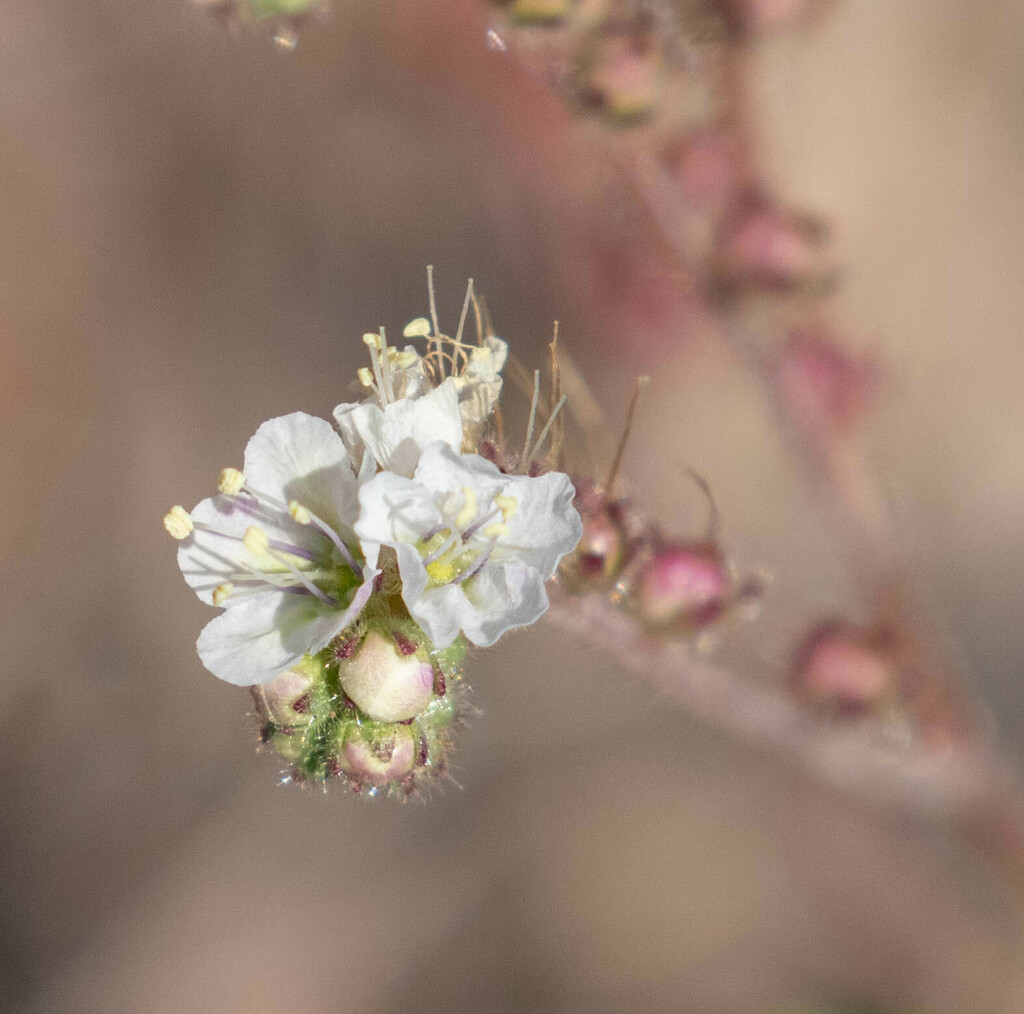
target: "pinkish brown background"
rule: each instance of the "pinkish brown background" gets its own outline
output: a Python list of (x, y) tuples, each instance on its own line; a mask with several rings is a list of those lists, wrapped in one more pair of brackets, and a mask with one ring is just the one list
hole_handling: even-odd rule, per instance
[[(0, 713), (5, 794), (0, 825), (0, 1007), (31, 1011), (567, 1011), (824, 1012), (862, 1010), (1009, 1011), (1024, 1009), (1013, 955), (983, 948), (976, 923), (999, 928), (998, 888), (939, 827), (877, 820), (706, 731), (580, 643), (545, 628), (513, 635), (471, 665), (479, 715), (461, 735), (454, 785), (423, 806), (280, 788), (273, 758), (255, 755), (247, 695), (204, 672), (192, 645), (208, 614), (180, 581), (160, 517), (171, 504), (197, 502), (263, 419), (299, 408), (324, 414), (346, 396), (366, 328), (399, 327), (425, 310), (424, 265), (436, 264), (443, 315), (451, 322), (471, 274), (524, 362), (539, 358), (554, 318), (612, 419), (620, 418), (635, 373), (654, 375), (628, 462), (633, 491), (671, 528), (698, 528), (701, 501), (680, 479), (679, 464), (698, 466), (714, 484), (737, 559), (775, 575), (762, 620), (739, 630), (723, 656), (772, 680), (805, 622), (848, 601), (839, 548), (807, 500), (757, 389), (716, 341), (696, 308), (663, 300), (666, 280), (626, 255), (607, 281), (607, 250), (633, 249), (637, 228), (585, 133), (567, 133), (553, 102), (483, 43), (487, 17), (469, 3), (335, 1), (335, 19), (287, 55), (259, 36), (232, 38), (180, 0), (130, 4), (7, 0), (0, 12), (0, 397), (3, 515)], [(1024, 7), (1014, 2), (845, 0), (812, 30), (766, 42), (758, 59), (759, 98), (773, 180), (786, 199), (834, 218), (847, 275), (839, 307), (854, 343), (889, 360), (885, 396), (873, 429), (875, 456), (919, 590), (1016, 756), (1024, 726), (1022, 603), (1024, 544)]]

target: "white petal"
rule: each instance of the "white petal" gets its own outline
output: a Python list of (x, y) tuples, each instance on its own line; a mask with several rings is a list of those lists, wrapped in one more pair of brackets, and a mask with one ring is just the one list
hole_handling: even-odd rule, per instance
[(399, 475), (412, 476), (424, 446), (439, 440), (459, 452), (462, 442), (462, 421), (458, 406), (458, 395), (454, 381), (450, 379), (439, 387), (416, 399), (402, 398), (382, 408), (373, 402), (352, 407), (339, 418), (338, 411), (346, 406), (335, 409), (339, 426), (352, 427), (382, 467)]
[(228, 608), (206, 625), (197, 642), (197, 650), (205, 666), (216, 676), (235, 685), (249, 685), (268, 682), (296, 664), (305, 653), (314, 654), (326, 646), (330, 640), (353, 622), (372, 592), (376, 569), (364, 568), (364, 582), (356, 591), (349, 606), (342, 610), (329, 608), (312, 596), (286, 593), (270, 590), (229, 601)]
[(243, 570), (242, 563), (253, 565), (253, 558), (239, 540), (250, 525), (257, 524), (273, 540), (306, 547), (314, 551), (323, 550), (323, 538), (312, 529), (303, 529), (287, 520), (280, 512), (268, 510), (246, 495), (234, 496), (219, 495), (202, 501), (190, 512), (193, 521), (213, 526), (224, 535), (198, 529), (180, 543), (177, 556), (178, 564), (186, 581), (204, 603), (212, 604), (212, 592), (215, 587), (232, 579), (231, 575)]
[[(399, 548), (399, 560), (403, 581), (403, 597), (411, 613), (437, 647), (444, 647), (451, 643), (461, 628), (469, 641), (480, 646), (493, 645), (508, 629), (533, 624), (549, 607), (542, 577), (532, 568), (514, 564), (485, 566), (479, 575), (460, 585), (451, 584), (433, 588), (419, 588), (419, 582), (407, 584), (406, 570), (402, 570), (403, 554)], [(408, 576), (413, 577), (415, 573), (410, 566)]]
[(552, 576), (561, 558), (575, 548), (582, 535), (582, 521), (573, 504), (575, 489), (566, 474), (550, 472), (535, 478), (514, 477), (516, 481), (507, 484), (504, 493), (517, 499), (518, 507), (510, 519), (508, 533), (501, 538), (502, 554), (514, 554), (519, 561), (536, 569), (545, 580)]
[(343, 403), (335, 407), (333, 414), (344, 445), (353, 463), (355, 469), (359, 470), (364, 462), (364, 454), (365, 446), (356, 426), (352, 413), (365, 405), (373, 403), (373, 398), (363, 403)]
[(356, 482), (351, 461), (342, 440), (327, 421), (301, 412), (269, 420), (261, 425), (246, 447), (243, 470), (251, 487), (285, 502), (296, 499), (333, 527), (350, 527), (356, 515)]
[(537, 477), (504, 475), (494, 464), (479, 456), (470, 454), (458, 455), (443, 445), (433, 445), (424, 450), (415, 474), (416, 481), (428, 488), (440, 492), (471, 486), (481, 507), (497, 493), (516, 499), (517, 507), (510, 520), (508, 532), (499, 539), (500, 554), (504, 560), (510, 557), (537, 569), (545, 580), (552, 576), (559, 560), (576, 546), (582, 534), (582, 522), (572, 503), (575, 493), (568, 475), (553, 472)]
[[(441, 514), (430, 491), (414, 480), (383, 471), (359, 488), (359, 517), (353, 529), (365, 547), (368, 542), (392, 544), (420, 541), (424, 534), (441, 522)], [(367, 552), (367, 560), (372, 559)]]

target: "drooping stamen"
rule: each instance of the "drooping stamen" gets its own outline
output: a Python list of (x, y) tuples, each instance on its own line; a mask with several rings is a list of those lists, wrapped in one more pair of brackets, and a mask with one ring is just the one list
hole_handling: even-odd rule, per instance
[(300, 524), (307, 525), (311, 523), (335, 545), (348, 565), (356, 575), (360, 577), (360, 571), (351, 552), (338, 534), (333, 528), (306, 507), (295, 500), (291, 500), (288, 506), (289, 512), (293, 519)]
[(373, 372), (376, 382), (377, 393), (383, 404), (388, 404), (387, 391), (382, 372), (379, 353), (380, 343), (380, 334), (364, 333), (363, 340), (369, 351)]

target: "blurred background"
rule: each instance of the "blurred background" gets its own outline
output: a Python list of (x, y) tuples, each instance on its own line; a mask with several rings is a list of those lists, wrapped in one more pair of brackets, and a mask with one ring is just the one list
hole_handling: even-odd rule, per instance
[[(231, 36), (182, 0), (130, 5), (6, 0), (0, 13), (0, 368), (4, 516), (0, 702), (5, 790), (0, 829), (0, 1007), (28, 1011), (991, 1011), (1024, 1009), (998, 885), (939, 827), (876, 818), (706, 731), (584, 643), (540, 626), (476, 657), (469, 674), (480, 713), (461, 734), (451, 784), (423, 806), (281, 787), (274, 758), (257, 754), (247, 694), (205, 673), (193, 645), (209, 614), (182, 583), (160, 518), (171, 504), (198, 502), (262, 420), (297, 408), (325, 415), (347, 395), (365, 329), (400, 327), (426, 310), (425, 264), (435, 264), (443, 322), (455, 319), (468, 275), (487, 294), (496, 324), (526, 364), (540, 359), (554, 319), (616, 426), (637, 372), (654, 375), (627, 464), (632, 490), (669, 529), (698, 531), (703, 504), (679, 478), (680, 462), (702, 469), (714, 486), (737, 560), (775, 575), (762, 618), (731, 636), (723, 657), (767, 679), (778, 678), (804, 625), (850, 601), (839, 549), (808, 500), (757, 388), (710, 334), (699, 307), (667, 316), (636, 302), (628, 328), (591, 261), (635, 227), (612, 201), (600, 217), (590, 203), (602, 181), (586, 137), (558, 128), (552, 101), (484, 42), (487, 17), (469, 2), (336, 0), (335, 18), (284, 53), (260, 35)], [(883, 355), (889, 366), (873, 449), (919, 590), (1015, 756), (1024, 730), (1021, 533), (1024, 528), (1024, 228), (1024, 7), (1010, 0), (969, 6), (950, 0), (845, 0), (814, 28), (766, 41), (758, 53), (759, 98), (772, 177), (783, 196), (834, 220), (847, 273), (840, 305), (854, 345)]]

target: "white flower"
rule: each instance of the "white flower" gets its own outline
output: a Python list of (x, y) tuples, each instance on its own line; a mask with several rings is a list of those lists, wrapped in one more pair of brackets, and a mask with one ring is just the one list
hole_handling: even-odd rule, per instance
[(334, 409), (334, 416), (348, 451), (357, 465), (361, 465), (364, 452), (368, 450), (382, 469), (406, 476), (412, 476), (423, 448), (429, 443), (441, 441), (457, 452), (461, 450), (463, 438), (462, 419), (459, 410), (457, 389), (452, 378), (417, 397), (407, 397), (381, 401), (376, 397), (359, 404), (341, 404)]
[(455, 380), (459, 395), (459, 406), (463, 421), (468, 426), (479, 426), (490, 416), (499, 399), (502, 387), (501, 372), (508, 356), (508, 344), (496, 336), (487, 336), (481, 345), (472, 347), (468, 353), (469, 357), (462, 374)]
[[(358, 561), (352, 530), (357, 511), (357, 479), (343, 442), (327, 421), (300, 412), (264, 422), (246, 446), (243, 472), (228, 468), (221, 476), (221, 495), (202, 501), (190, 514), (176, 506), (164, 521), (169, 533), (182, 540), (177, 561), (187, 582), (204, 602), (225, 607), (224, 612), (209, 622), (196, 643), (201, 659), (213, 674), (236, 685), (264, 684), (298, 664), (304, 655), (317, 653), (356, 618), (372, 591), (377, 570)], [(363, 479), (373, 472), (370, 458)]]
[(383, 471), (359, 489), (360, 515), (354, 530), (361, 540), (367, 561), (376, 565), (381, 545), (395, 549), (406, 606), (436, 647), (446, 647), (463, 631), (468, 640), (480, 646), (492, 645), (506, 630), (535, 622), (549, 606), (544, 584), (553, 574), (560, 559), (577, 545), (583, 526), (572, 502), (575, 492), (566, 474), (548, 473), (537, 478), (503, 474), (495, 465), (476, 455), (460, 455), (440, 441), (424, 448), (412, 479)]

